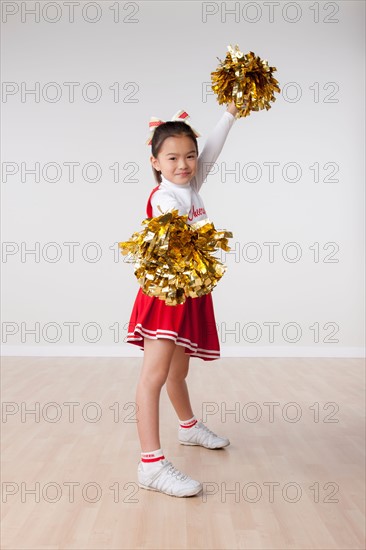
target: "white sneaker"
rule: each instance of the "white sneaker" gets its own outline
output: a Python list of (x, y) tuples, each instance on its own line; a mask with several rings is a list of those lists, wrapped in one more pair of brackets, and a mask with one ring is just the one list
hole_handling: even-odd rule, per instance
[(181, 444), (188, 445), (199, 445), (211, 449), (216, 449), (228, 446), (230, 443), (229, 439), (219, 436), (210, 430), (202, 422), (198, 421), (192, 428), (183, 428), (179, 426), (178, 431), (178, 439)]
[(144, 470), (141, 460), (138, 465), (138, 484), (141, 488), (158, 491), (165, 493), (172, 496), (181, 497), (191, 496), (200, 492), (203, 488), (201, 483), (184, 474), (175, 468), (171, 462), (166, 459), (162, 459), (158, 463), (161, 467), (153, 468), (155, 469)]

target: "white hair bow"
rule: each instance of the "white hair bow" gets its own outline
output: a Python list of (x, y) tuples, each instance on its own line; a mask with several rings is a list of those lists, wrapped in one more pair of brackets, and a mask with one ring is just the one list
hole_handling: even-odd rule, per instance
[[(172, 117), (171, 121), (183, 121), (191, 127), (193, 132), (196, 137), (200, 137), (200, 135), (197, 130), (196, 131), (186, 119), (190, 117), (187, 112), (183, 110), (179, 110)], [(147, 145), (151, 145), (153, 135), (156, 128), (167, 121), (154, 117), (150, 117), (149, 128), (151, 133), (146, 143)]]

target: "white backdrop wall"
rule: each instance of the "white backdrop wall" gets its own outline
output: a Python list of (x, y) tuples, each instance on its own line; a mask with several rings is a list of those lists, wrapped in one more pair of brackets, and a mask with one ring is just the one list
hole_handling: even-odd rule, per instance
[(142, 355), (141, 351), (123, 341), (138, 286), (131, 265), (124, 262), (116, 244), (141, 228), (148, 196), (155, 183), (149, 162), (148, 123), (151, 115), (167, 120), (181, 107), (189, 112), (191, 124), (203, 135), (198, 140), (200, 150), (223, 110), (210, 89), (210, 74), (225, 56), (228, 44), (237, 44), (245, 52), (252, 51), (278, 70), (274, 73), (281, 89), (270, 110), (256, 112), (235, 122), (214, 170), (201, 189), (207, 212), (217, 228), (233, 231), (232, 254), (221, 255), (229, 269), (212, 294), (223, 356), (361, 356), (364, 344), (364, 141), (365, 131), (364, 2), (103, 2), (58, 2), (2, 2), (2, 348), (5, 355)]

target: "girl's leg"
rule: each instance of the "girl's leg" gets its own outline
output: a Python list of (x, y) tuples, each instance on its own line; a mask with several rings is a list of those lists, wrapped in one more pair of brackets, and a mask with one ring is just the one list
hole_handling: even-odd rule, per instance
[(165, 382), (168, 374), (171, 360), (176, 346), (172, 340), (166, 339), (159, 339), (155, 340), (144, 338), (144, 356), (142, 369), (136, 392), (137, 416), (137, 426), (142, 452), (146, 452), (159, 449), (161, 448), (159, 434), (159, 401), (161, 389)]
[(170, 399), (177, 414), (179, 420), (188, 420), (194, 416), (191, 406), (189, 396), (187, 385), (185, 379), (188, 373), (190, 356), (184, 353), (184, 347), (177, 345), (171, 360), (170, 367), (166, 383), (167, 392)]

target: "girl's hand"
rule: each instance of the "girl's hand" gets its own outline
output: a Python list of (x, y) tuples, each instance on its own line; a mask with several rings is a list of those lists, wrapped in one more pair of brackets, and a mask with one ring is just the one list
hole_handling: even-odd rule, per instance
[[(238, 110), (236, 106), (234, 101), (231, 101), (231, 102), (227, 104), (227, 111), (229, 111), (234, 117), (238, 112)], [(245, 101), (244, 100), (243, 105), (246, 106), (247, 102)]]
[(231, 113), (234, 117), (237, 114), (238, 110), (236, 106), (234, 101), (231, 101), (227, 106), (227, 111)]

